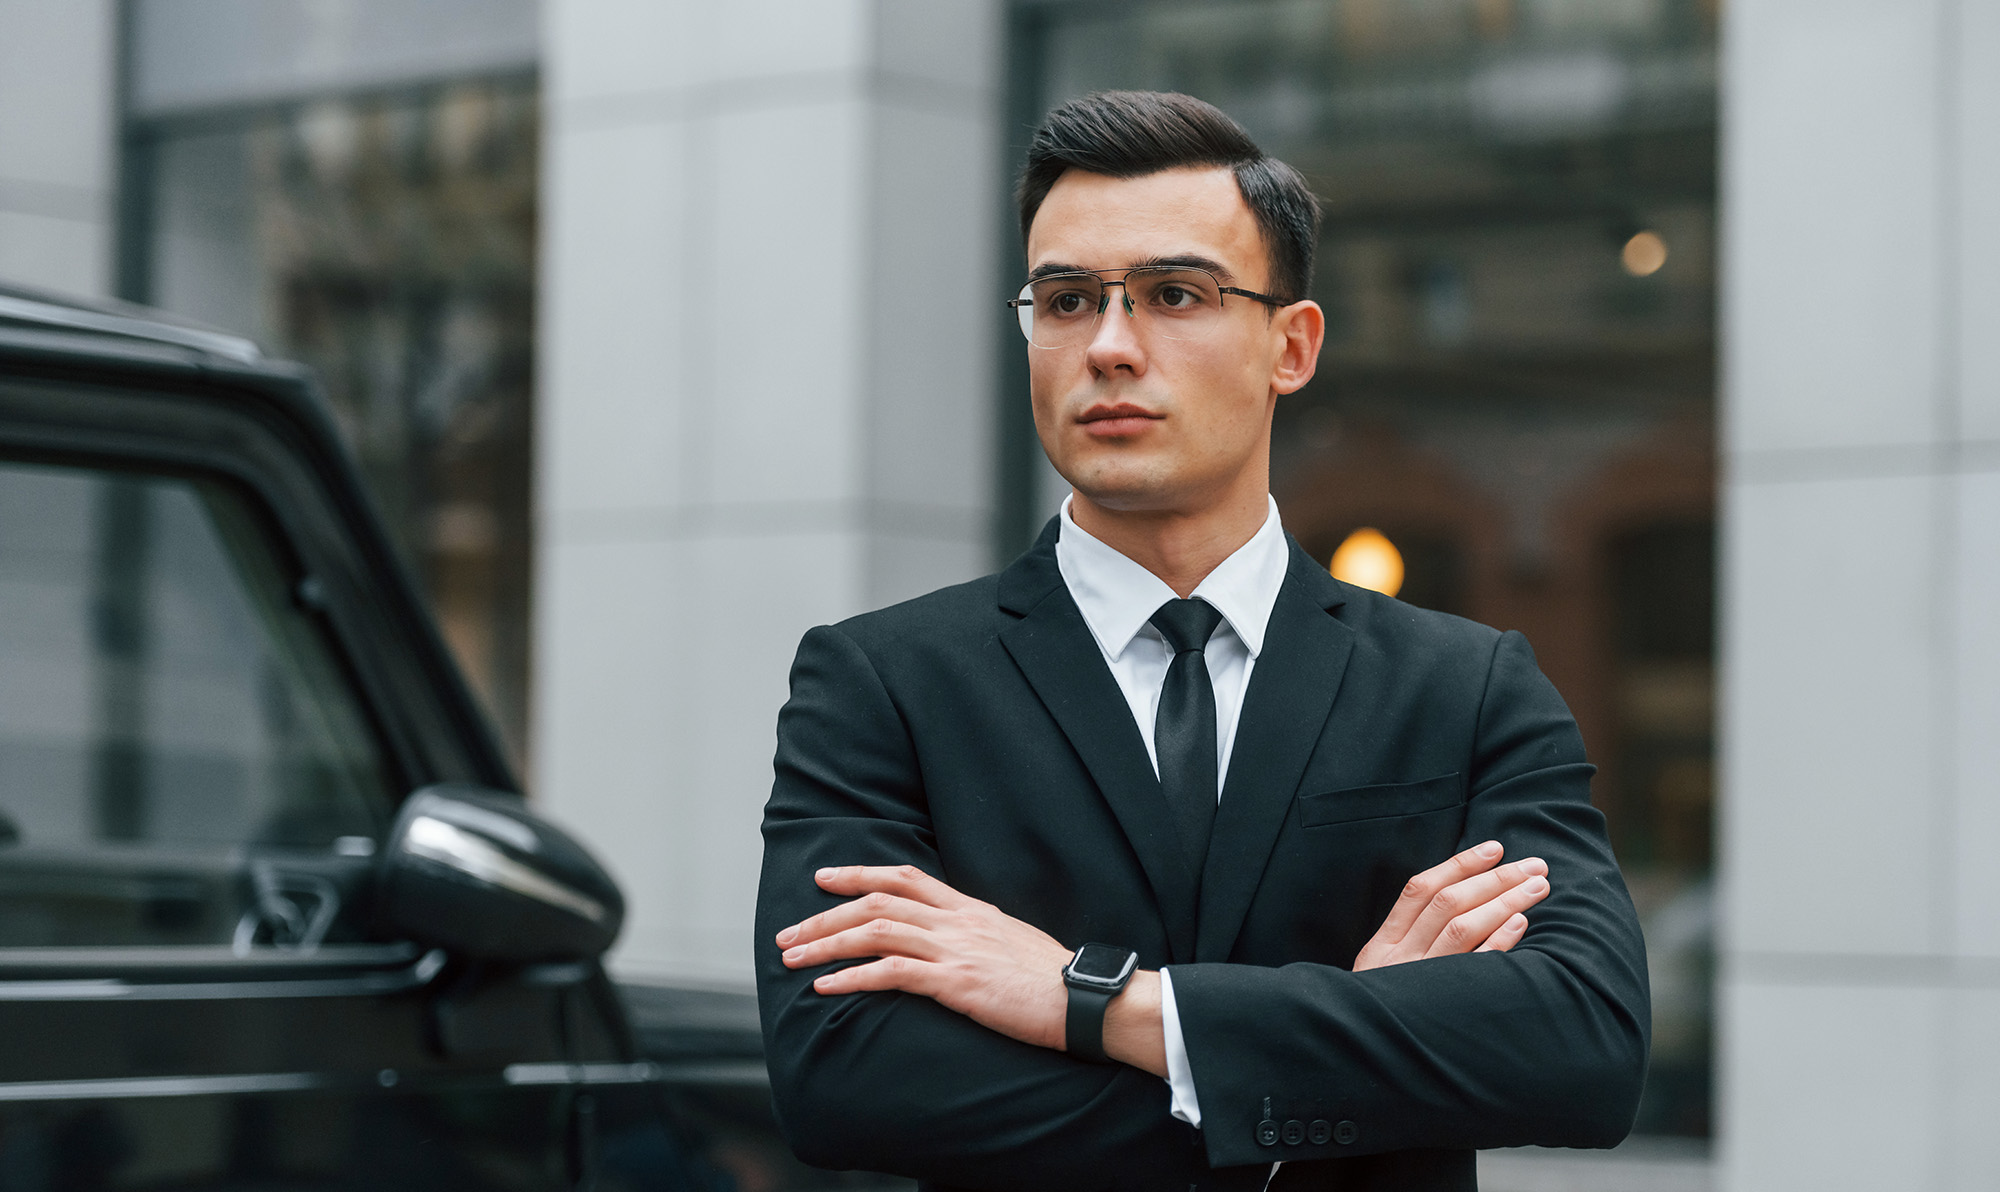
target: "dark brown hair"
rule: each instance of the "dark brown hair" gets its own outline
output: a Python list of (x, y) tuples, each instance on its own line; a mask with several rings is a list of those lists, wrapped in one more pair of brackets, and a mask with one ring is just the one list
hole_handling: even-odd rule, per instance
[(1214, 106), (1183, 93), (1108, 91), (1077, 98), (1050, 111), (1033, 138), (1016, 193), (1023, 242), (1038, 210), (1059, 177), (1070, 168), (1117, 178), (1141, 177), (1169, 169), (1210, 166), (1231, 168), (1245, 202), (1259, 225), (1270, 257), (1272, 295), (1294, 302), (1309, 296), (1320, 214), (1319, 203), (1297, 170), (1265, 154), (1239, 124)]

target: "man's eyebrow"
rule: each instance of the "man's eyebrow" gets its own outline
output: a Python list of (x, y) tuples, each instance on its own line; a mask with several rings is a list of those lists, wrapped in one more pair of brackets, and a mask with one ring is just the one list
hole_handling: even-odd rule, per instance
[[(1148, 267), (1189, 267), (1203, 270), (1213, 275), (1224, 284), (1234, 284), (1236, 279), (1232, 271), (1220, 262), (1202, 255), (1189, 253), (1158, 256), (1143, 259), (1123, 268), (1128, 269)], [(1027, 276), (1031, 282), (1050, 275), (1083, 272), (1117, 272), (1116, 268), (1109, 270), (1089, 270), (1079, 265), (1060, 262), (1049, 262), (1034, 267)]]
[[(1229, 267), (1211, 256), (1203, 256), (1198, 252), (1177, 252), (1171, 256), (1151, 256), (1123, 267), (1129, 270), (1144, 268), (1197, 268), (1213, 274), (1225, 286), (1235, 286), (1236, 276)], [(1058, 260), (1051, 260), (1028, 270), (1028, 281), (1035, 282), (1056, 274), (1104, 274), (1118, 271), (1118, 267), (1107, 270), (1089, 270), (1078, 264), (1067, 264)]]
[(1150, 258), (1132, 267), (1189, 267), (1203, 270), (1211, 274), (1224, 284), (1234, 284), (1236, 278), (1232, 271), (1219, 261), (1197, 254), (1179, 254)]

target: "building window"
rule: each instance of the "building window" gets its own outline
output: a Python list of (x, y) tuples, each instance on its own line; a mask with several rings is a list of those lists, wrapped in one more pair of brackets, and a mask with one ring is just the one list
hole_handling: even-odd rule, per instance
[(253, 336), (270, 352), (313, 367), (391, 530), (427, 594), (447, 639), (518, 763), (526, 738), (531, 550), (532, 361), (539, 98), (532, 74), (513, 74), (287, 102), (246, 104), (128, 120), (127, 173), (139, 225), (126, 248), (128, 289), (150, 304)]

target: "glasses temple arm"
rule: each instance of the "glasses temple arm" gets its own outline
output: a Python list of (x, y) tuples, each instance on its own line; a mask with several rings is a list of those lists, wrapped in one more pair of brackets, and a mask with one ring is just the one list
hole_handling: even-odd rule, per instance
[(1293, 301), (1278, 298), (1239, 287), (1227, 286), (1218, 286), (1220, 293), (1237, 295), (1277, 307), (1291, 305)]

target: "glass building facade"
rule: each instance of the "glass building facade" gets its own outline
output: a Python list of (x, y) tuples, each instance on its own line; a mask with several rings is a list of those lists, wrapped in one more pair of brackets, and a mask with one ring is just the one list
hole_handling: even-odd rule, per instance
[[(532, 56), (533, 6), (488, 10), (433, 4), (401, 8), (268, 6), (242, 22), (228, 6), (138, 4), (129, 20), (130, 100), (123, 132), (126, 224), (120, 271), (122, 295), (251, 336), (268, 352), (312, 366), (387, 521), (459, 660), (518, 763), (526, 752), (529, 692), (535, 286), (540, 102)], [(482, 30), (499, 46), (421, 40), (447, 29)]]

